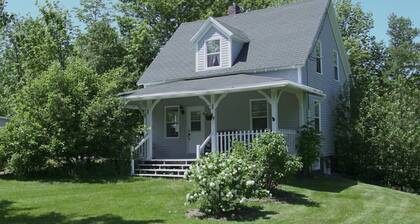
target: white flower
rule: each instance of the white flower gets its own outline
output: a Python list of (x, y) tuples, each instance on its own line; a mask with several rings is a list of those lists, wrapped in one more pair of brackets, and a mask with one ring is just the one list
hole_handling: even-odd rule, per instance
[(209, 186), (212, 187), (216, 186), (215, 185), (215, 184), (216, 183), (210, 182)]
[(253, 186), (255, 183), (256, 182), (252, 180), (249, 180), (246, 182), (246, 186)]
[(246, 200), (246, 198), (244, 196), (240, 201), (240, 203), (244, 203)]
[(229, 191), (226, 196), (228, 198), (232, 198), (233, 196), (232, 192)]

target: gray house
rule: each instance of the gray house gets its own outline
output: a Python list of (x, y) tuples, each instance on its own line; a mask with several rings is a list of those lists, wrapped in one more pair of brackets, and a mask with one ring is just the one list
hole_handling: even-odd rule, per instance
[(138, 81), (139, 89), (120, 94), (130, 108), (143, 110), (147, 132), (135, 149), (143, 162), (138, 165), (144, 170), (143, 175), (166, 174), (171, 162), (187, 165), (206, 150), (214, 152), (228, 152), (234, 139), (248, 143), (258, 134), (267, 129), (283, 133), (287, 141), (290, 153), (296, 153), (295, 145), (298, 128), (309, 121), (314, 121), (315, 127), (321, 131), (323, 136), (321, 157), (326, 158), (334, 154), (334, 123), (333, 114), (336, 104), (336, 98), (345, 81), (349, 79), (350, 71), (349, 63), (338, 27), (333, 6), (330, 0), (308, 0), (288, 5), (241, 13), (238, 6), (229, 7), (229, 16), (221, 17), (181, 24), (176, 31)]
[(0, 128), (4, 127), (8, 121), (9, 119), (5, 117), (0, 116)]

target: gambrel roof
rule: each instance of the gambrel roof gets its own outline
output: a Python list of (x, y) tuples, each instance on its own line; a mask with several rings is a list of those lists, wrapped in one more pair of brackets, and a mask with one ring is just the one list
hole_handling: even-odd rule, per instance
[(197, 72), (195, 68), (195, 59), (196, 47), (191, 41), (194, 36), (209, 20), (196, 21), (182, 24), (176, 31), (138, 81), (138, 85), (158, 83), (224, 75), (263, 72), (304, 66), (317, 38), (319, 30), (328, 11), (330, 0), (306, 0), (280, 7), (276, 7), (253, 11), (230, 16), (211, 18), (236, 35), (241, 37), (245, 37), (249, 40), (249, 44), (245, 44), (240, 55), (240, 60), (236, 60), (231, 67), (214, 70)]

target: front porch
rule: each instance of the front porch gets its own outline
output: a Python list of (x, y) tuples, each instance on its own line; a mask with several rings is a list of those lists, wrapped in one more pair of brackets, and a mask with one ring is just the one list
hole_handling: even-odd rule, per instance
[(286, 79), (260, 74), (237, 74), (237, 75), (214, 77), (203, 79), (198, 79), (152, 85), (145, 88), (121, 94), (122, 98), (128, 101), (128, 108), (142, 110), (146, 129), (145, 134), (134, 149), (134, 160), (196, 159), (206, 151), (217, 152), (229, 152), (234, 139), (247, 143), (251, 142), (258, 134), (265, 130), (284, 133), (290, 153), (296, 153), (295, 145), (297, 129), (304, 124), (308, 114), (308, 95), (321, 97), (325, 95), (321, 91)]
[(148, 160), (183, 159), (195, 159), (207, 152), (213, 152), (230, 153), (233, 141), (237, 140), (248, 144), (257, 136), (265, 131), (276, 131), (282, 133), (285, 137), (290, 153), (297, 153), (295, 149), (297, 130), (304, 121), (304, 92), (287, 89), (279, 89), (275, 90), (262, 90), (241, 92), (226, 94), (220, 94), (212, 96), (199, 96), (145, 101), (138, 104), (143, 104), (144, 112), (147, 131), (135, 149), (134, 159)]

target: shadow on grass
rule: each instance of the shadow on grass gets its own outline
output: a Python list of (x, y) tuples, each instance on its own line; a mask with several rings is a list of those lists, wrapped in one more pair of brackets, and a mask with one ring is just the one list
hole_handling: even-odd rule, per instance
[(3, 174), (5, 175), (0, 175), (0, 179), (6, 180), (27, 181), (33, 181), (49, 183), (49, 182), (78, 183), (96, 184), (107, 183), (113, 183), (122, 182), (129, 183), (133, 182), (142, 181), (146, 178), (134, 177), (128, 175), (114, 176), (85, 176), (81, 177), (61, 176), (40, 176), (22, 177), (16, 176), (9, 174)]
[(288, 180), (285, 185), (287, 185), (315, 191), (335, 193), (339, 193), (349, 188), (358, 184), (357, 181), (337, 176), (329, 176), (315, 175), (310, 177), (300, 177)]
[(241, 206), (235, 213), (235, 215), (227, 217), (226, 219), (230, 221), (254, 221), (258, 219), (270, 219), (273, 215), (277, 214), (276, 212), (263, 210), (263, 206)]
[(225, 215), (214, 217), (216, 216), (209, 216), (201, 212), (197, 209), (190, 209), (188, 212), (187, 216), (191, 218), (197, 218), (203, 220), (212, 220), (212, 219), (220, 221), (235, 221), (233, 222), (241, 221), (254, 221), (260, 219), (264, 219), (266, 220), (271, 218), (271, 216), (277, 214), (276, 212), (272, 211), (268, 211), (264, 210), (262, 206), (241, 206), (241, 207), (236, 210), (236, 211), (224, 214)]
[(36, 216), (30, 215), (26, 212), (32, 208), (13, 208), (12, 206), (14, 202), (6, 200), (2, 200), (0, 203), (0, 224), (19, 224), (23, 223), (38, 224), (48, 224), (52, 223), (57, 224), (88, 224), (92, 223), (111, 224), (139, 224), (160, 223), (164, 223), (164, 221), (159, 219), (151, 220), (126, 220), (119, 216), (108, 214), (97, 216), (87, 217), (79, 219), (80, 218), (75, 219), (74, 217), (64, 215), (56, 212), (52, 212)]
[(320, 205), (318, 202), (308, 199), (306, 195), (301, 194), (293, 192), (281, 190), (280, 189), (279, 189), (272, 190), (272, 196), (276, 201), (294, 205), (303, 205), (309, 207), (319, 207)]

